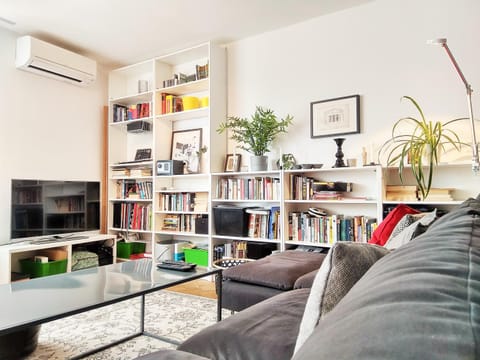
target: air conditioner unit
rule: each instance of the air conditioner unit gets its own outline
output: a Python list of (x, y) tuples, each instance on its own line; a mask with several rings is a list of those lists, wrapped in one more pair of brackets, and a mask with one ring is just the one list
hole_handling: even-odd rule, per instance
[(16, 67), (20, 69), (78, 85), (87, 85), (95, 81), (96, 77), (96, 62), (90, 59), (70, 51), (30, 36), (22, 36), (17, 39), (16, 58)]

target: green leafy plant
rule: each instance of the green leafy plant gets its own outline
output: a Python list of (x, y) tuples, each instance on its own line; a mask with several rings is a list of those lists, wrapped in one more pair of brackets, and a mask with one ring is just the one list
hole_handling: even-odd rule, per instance
[(232, 130), (230, 138), (238, 142), (240, 148), (256, 156), (261, 156), (270, 151), (269, 146), (275, 139), (278, 134), (287, 132), (287, 127), (293, 123), (293, 116), (288, 115), (283, 119), (279, 120), (271, 109), (267, 109), (257, 106), (254, 115), (252, 115), (250, 120), (246, 118), (234, 117), (228, 117), (226, 121), (220, 124), (216, 132), (222, 133), (228, 129)]
[[(452, 147), (458, 151), (461, 151), (461, 146), (466, 144), (462, 142), (456, 132), (447, 127), (457, 121), (466, 119), (464, 118), (457, 118), (443, 123), (439, 121), (433, 122), (426, 119), (422, 110), (418, 103), (411, 97), (403, 95), (402, 99), (407, 99), (414, 105), (420, 115), (420, 119), (412, 117), (405, 117), (396, 121), (392, 129), (391, 138), (384, 143), (380, 149), (379, 154), (387, 154), (387, 166), (398, 166), (399, 177), (403, 184), (403, 173), (405, 164), (409, 163), (412, 172), (414, 176), (423, 199), (429, 194), (432, 184), (434, 168), (438, 165), (439, 159), (439, 153), (445, 151), (446, 147)], [(400, 126), (407, 123), (411, 130), (408, 134), (400, 133)]]

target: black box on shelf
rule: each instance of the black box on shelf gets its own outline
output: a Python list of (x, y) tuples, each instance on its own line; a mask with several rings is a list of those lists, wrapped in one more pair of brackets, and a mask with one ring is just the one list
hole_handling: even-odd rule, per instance
[(216, 235), (221, 235), (236, 236), (243, 237), (248, 235), (248, 215), (245, 210), (246, 208), (239, 207), (235, 206), (225, 205), (214, 206), (213, 210), (215, 231)]
[(250, 259), (258, 259), (271, 255), (274, 250), (277, 250), (277, 245), (272, 243), (251, 242), (247, 242), (247, 257)]
[(201, 217), (197, 217), (195, 220), (195, 233), (198, 234), (208, 234), (208, 215), (205, 215)]
[(128, 132), (139, 133), (149, 131), (151, 130), (151, 124), (145, 121), (137, 121), (135, 122), (134, 122), (127, 124), (127, 130)]

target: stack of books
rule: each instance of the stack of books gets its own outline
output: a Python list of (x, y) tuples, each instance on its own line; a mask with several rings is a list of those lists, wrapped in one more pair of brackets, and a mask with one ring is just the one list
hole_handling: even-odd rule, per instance
[(130, 170), (130, 176), (133, 177), (145, 177), (152, 176), (152, 168), (133, 168), (131, 169)]
[(117, 169), (112, 169), (112, 177), (115, 178), (120, 178), (128, 176), (130, 176), (130, 169), (126, 168), (115, 168)]
[(413, 201), (419, 201), (418, 194), (418, 189), (416, 185), (386, 185), (386, 193), (385, 197), (387, 201), (400, 201), (404, 202)]
[(453, 189), (451, 188), (431, 188), (428, 195), (424, 200), (425, 201), (453, 201), (452, 193)]
[(204, 192), (199, 192), (195, 194), (193, 206), (193, 210), (196, 212), (207, 212), (208, 208), (208, 193)]

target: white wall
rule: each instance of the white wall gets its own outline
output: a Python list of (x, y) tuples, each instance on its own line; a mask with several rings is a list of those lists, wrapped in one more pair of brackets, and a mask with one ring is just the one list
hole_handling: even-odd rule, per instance
[[(402, 116), (417, 115), (414, 108), (406, 102), (399, 102), (402, 95), (409, 95), (417, 99), (428, 117), (445, 120), (468, 115), (465, 96), (465, 89), (443, 49), (426, 44), (427, 39), (446, 37), (449, 45), (466, 77), (476, 91), (473, 98), (474, 114), (480, 119), (480, 48), (477, 43), (480, 32), (480, 0), (378, 0), (357, 7), (229, 44), (228, 49), (228, 114), (238, 116), (250, 116), (257, 105), (270, 107), (280, 116), (293, 115), (295, 123), (288, 135), (275, 145), (271, 157), (278, 158), (277, 150), (280, 143), (283, 151), (294, 153), (298, 163), (323, 163), (329, 167), (334, 164), (336, 147), (331, 137), (310, 139), (310, 102), (356, 94), (361, 94), (361, 134), (346, 135), (344, 150), (346, 158), (360, 158), (362, 146), (377, 149), (388, 137), (393, 123)], [(469, 152), (458, 158), (469, 161)], [(468, 131), (468, 121), (461, 125)]]
[(90, 87), (84, 88), (15, 69), (15, 43), (17, 35), (6, 30), (0, 29), (0, 197), (0, 243), (7, 241), (10, 235), (11, 178), (54, 180), (62, 179), (69, 180), (101, 180), (103, 106), (106, 104), (107, 90), (105, 71), (100, 68), (96, 84)]

